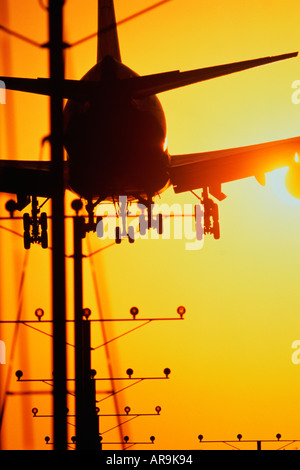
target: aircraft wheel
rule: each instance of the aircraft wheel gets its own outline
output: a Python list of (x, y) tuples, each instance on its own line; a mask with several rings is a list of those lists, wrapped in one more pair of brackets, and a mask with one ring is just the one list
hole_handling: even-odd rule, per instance
[(121, 242), (120, 227), (116, 227), (115, 232), (115, 240), (117, 244), (120, 244)]
[(196, 238), (198, 240), (202, 240), (204, 233), (204, 227), (202, 224), (202, 220), (203, 212), (201, 211), (199, 211), (200, 206), (199, 205), (195, 205), (195, 220)]
[(40, 223), (42, 231), (45, 230), (47, 230), (47, 215), (44, 211), (43, 213), (41, 213), (40, 219)]
[(42, 230), (41, 235), (41, 243), (43, 249), (48, 248), (48, 235), (46, 230)]
[(30, 249), (31, 243), (31, 239), (29, 231), (25, 231), (23, 235), (24, 248), (27, 250)]
[(213, 231), (214, 240), (215, 239), (220, 239), (220, 230), (219, 223), (217, 223), (214, 228)]
[(130, 226), (128, 228), (128, 237), (129, 243), (134, 243), (135, 239), (134, 234), (134, 227)]
[(30, 229), (31, 222), (30, 217), (31, 216), (27, 213), (23, 214), (23, 227), (25, 232), (29, 231)]

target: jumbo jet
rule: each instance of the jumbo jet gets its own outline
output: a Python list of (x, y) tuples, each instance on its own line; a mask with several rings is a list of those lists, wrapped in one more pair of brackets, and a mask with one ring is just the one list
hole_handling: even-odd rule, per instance
[[(297, 52), (187, 71), (173, 71), (144, 76), (140, 76), (122, 63), (113, 0), (98, 0), (98, 29), (97, 62), (80, 80), (63, 80), (63, 98), (67, 100), (64, 110), (64, 145), (66, 152), (65, 171), (65, 189), (74, 192), (84, 201), (91, 221), (94, 208), (103, 201), (115, 201), (120, 196), (126, 196), (129, 201), (137, 201), (150, 208), (154, 197), (171, 186), (176, 194), (202, 189), (202, 199), (205, 215), (205, 233), (212, 233), (215, 238), (219, 238), (218, 208), (212, 197), (218, 201), (224, 200), (221, 184), (253, 176), (263, 184), (264, 174), (278, 168), (289, 166), (294, 176), (299, 170), (294, 161), (295, 153), (300, 154), (300, 138), (298, 137), (255, 145), (186, 155), (170, 155), (166, 146), (166, 122), (164, 112), (157, 95), (170, 90), (279, 61), (296, 57)], [(0, 160), (0, 192), (16, 194), (17, 200), (12, 207), (22, 211), (31, 202), (34, 215), (38, 215), (37, 198), (51, 198), (56, 190), (51, 171), (52, 162)], [(0, 77), (7, 89), (46, 95), (51, 95), (51, 84), (48, 78), (33, 79), (9, 77)], [(24, 246), (29, 249), (31, 243), (40, 242), (45, 248), (48, 241), (37, 233), (29, 233), (31, 225), (36, 226), (36, 219), (24, 213)], [(42, 216), (40, 222), (45, 234), (46, 220)], [(90, 225), (95, 231), (95, 224)]]

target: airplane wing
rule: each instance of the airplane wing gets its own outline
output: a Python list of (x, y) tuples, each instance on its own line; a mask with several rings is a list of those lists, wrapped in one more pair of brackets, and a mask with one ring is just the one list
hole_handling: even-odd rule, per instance
[[(52, 161), (28, 161), (24, 160), (20, 161), (12, 160), (0, 160), (0, 192), (22, 195), (34, 195), (38, 197), (51, 197), (55, 191), (56, 186), (52, 171)], [(65, 168), (64, 168), (66, 180), (67, 182), (68, 162), (65, 162)]]
[[(144, 76), (136, 76), (117, 81), (118, 90), (129, 93), (132, 97), (140, 99), (153, 95), (178, 88), (245, 70), (256, 67), (291, 58), (297, 57), (298, 52), (285, 54), (257, 59), (238, 62), (193, 70), (181, 72), (175, 71)], [(4, 84), (6, 89), (14, 90), (44, 95), (57, 94), (57, 90), (60, 89), (63, 98), (70, 99), (88, 99), (94, 96), (98, 93), (104, 92), (107, 85), (103, 85), (99, 82), (87, 80), (69, 80), (65, 79), (62, 83), (46, 78), (39, 78), (35, 79), (10, 77), (0, 77), (0, 89)]]
[(225, 183), (253, 176), (262, 184), (265, 184), (265, 173), (269, 172), (276, 169), (290, 166), (295, 160), (296, 152), (300, 157), (300, 137), (292, 138), (236, 148), (192, 154), (170, 156), (170, 181), (174, 188), (175, 193), (179, 193), (208, 187), (210, 194), (220, 200), (226, 197), (222, 192), (221, 185)]

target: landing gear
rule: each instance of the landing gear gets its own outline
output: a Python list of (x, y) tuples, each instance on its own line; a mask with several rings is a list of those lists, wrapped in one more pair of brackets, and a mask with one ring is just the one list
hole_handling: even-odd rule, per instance
[(220, 228), (219, 223), (218, 208), (217, 204), (212, 201), (211, 199), (208, 199), (204, 201), (204, 233), (207, 234), (212, 234), (216, 240), (220, 238)]
[(30, 249), (31, 244), (38, 243), (44, 248), (48, 248), (48, 243), (47, 220), (47, 214), (44, 212), (39, 215), (40, 210), (37, 199), (34, 195), (31, 201), (32, 206), (31, 217), (28, 212), (23, 215), (23, 228), (24, 232), (23, 235), (24, 247), (26, 250)]
[(208, 192), (206, 187), (203, 191), (203, 196), (201, 201), (204, 207), (204, 234), (212, 234), (215, 239), (220, 239), (220, 234), (219, 215), (218, 206), (213, 200), (208, 197)]
[[(155, 229), (160, 236), (163, 232), (163, 215), (160, 213), (156, 215), (153, 215), (152, 210), (153, 201), (152, 196), (148, 196), (147, 199), (139, 199), (138, 206), (140, 210), (140, 214), (137, 216), (139, 220), (139, 225), (137, 229), (141, 236), (145, 235), (150, 228)], [(118, 207), (116, 207), (116, 218), (119, 219), (119, 223), (115, 228), (114, 236), (116, 244), (120, 244), (122, 240), (127, 239), (130, 244), (134, 243), (136, 236), (135, 232), (136, 228), (134, 225), (130, 225), (128, 221), (130, 216), (130, 212), (128, 208), (127, 196), (120, 196), (118, 202)], [(83, 223), (82, 234), (83, 239), (89, 231), (97, 232), (97, 236), (101, 239), (104, 235), (104, 227), (102, 222), (103, 217), (95, 217), (95, 207), (103, 200), (100, 198), (95, 202), (89, 200), (86, 205), (86, 209), (88, 214), (88, 221)], [(74, 200), (72, 203), (72, 207), (76, 212), (77, 216), (83, 205), (81, 200)]]
[(148, 201), (140, 200), (139, 206), (141, 209), (141, 213), (139, 216), (139, 231), (141, 236), (146, 235), (147, 231), (152, 228), (157, 230), (158, 235), (162, 235), (163, 231), (163, 214), (159, 213), (154, 215), (152, 211), (152, 207), (153, 201), (150, 195), (147, 200)]
[(135, 239), (134, 232), (134, 227), (130, 226), (128, 228), (128, 235), (127, 233), (129, 243), (134, 243)]
[(115, 230), (115, 240), (116, 244), (120, 244), (122, 240), (123, 239), (127, 238), (130, 244), (134, 243), (135, 239), (134, 227), (130, 226), (128, 228), (127, 236), (122, 236), (122, 232), (120, 227), (118, 225)]

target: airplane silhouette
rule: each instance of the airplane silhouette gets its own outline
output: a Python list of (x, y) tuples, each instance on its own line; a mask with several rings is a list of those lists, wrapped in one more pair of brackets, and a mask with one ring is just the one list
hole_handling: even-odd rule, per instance
[[(294, 174), (300, 171), (294, 161), (295, 153), (300, 152), (300, 141), (299, 137), (243, 147), (183, 155), (170, 155), (166, 147), (166, 122), (163, 109), (156, 95), (163, 92), (207, 80), (283, 60), (296, 57), (298, 52), (181, 72), (177, 71), (140, 76), (122, 63), (113, 0), (98, 0), (98, 30), (97, 63), (79, 80), (64, 80), (61, 85), (63, 96), (67, 101), (64, 111), (64, 145), (67, 155), (65, 163), (65, 189), (70, 190), (85, 200), (90, 223), (87, 230), (95, 230), (94, 209), (103, 200), (115, 201), (121, 195), (144, 204), (150, 211), (154, 196), (171, 187), (178, 193), (202, 189), (202, 201), (205, 213), (205, 233), (213, 233), (215, 238), (219, 238), (218, 206), (209, 195), (220, 201), (226, 197), (222, 190), (222, 184), (252, 176), (264, 185), (264, 174), (278, 168), (290, 166)], [(12, 212), (16, 209), (23, 210), (31, 201), (32, 207), (32, 217), (24, 213), (24, 246), (29, 249), (31, 242), (38, 242), (47, 247), (47, 222), (44, 212), (38, 220), (39, 209), (37, 197), (51, 198), (55, 192), (55, 182), (52, 172), (52, 162), (0, 160), (0, 191), (17, 195), (17, 202), (11, 200), (6, 208)], [(51, 96), (55, 87), (51, 79), (45, 78), (30, 79), (26, 78), (0, 77), (7, 89)], [(38, 234), (41, 225), (42, 235)], [(32, 225), (32, 234), (28, 233)]]

